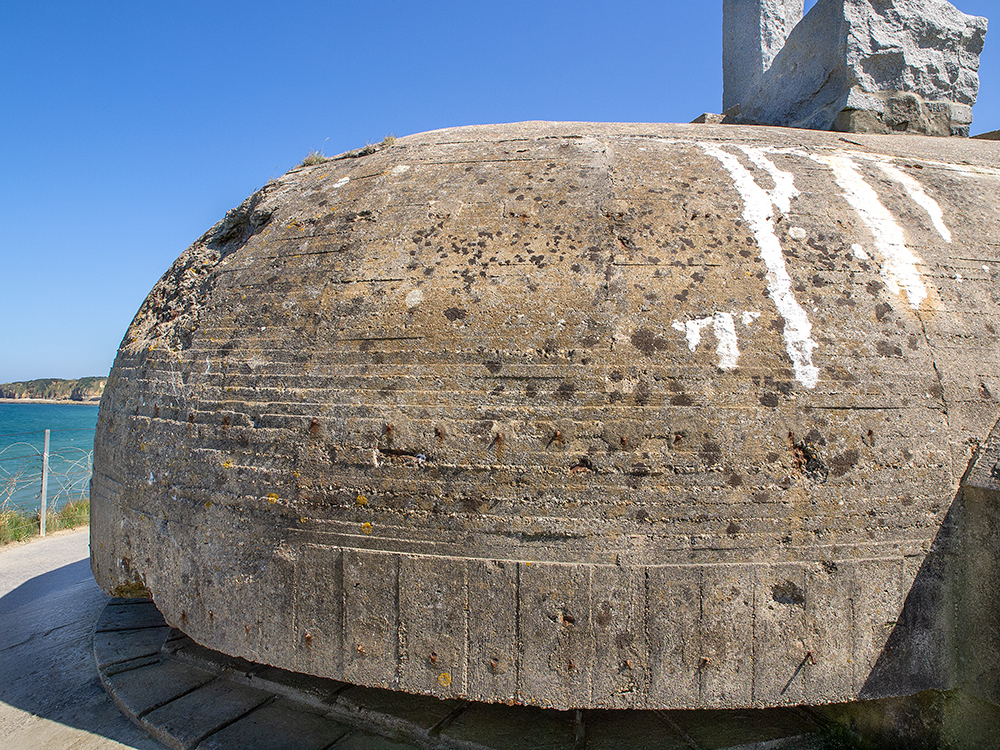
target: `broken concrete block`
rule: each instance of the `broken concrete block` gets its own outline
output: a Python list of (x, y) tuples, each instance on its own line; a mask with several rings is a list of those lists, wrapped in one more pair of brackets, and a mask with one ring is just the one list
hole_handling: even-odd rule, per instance
[(723, 74), (724, 82), (723, 105), (724, 110), (740, 104), (770, 66), (784, 45), (788, 36), (803, 17), (804, 0), (723, 0)]
[(898, 132), (967, 136), (972, 119), (971, 107), (977, 99), (979, 56), (984, 47), (987, 19), (964, 14), (945, 0), (820, 0), (791, 33), (770, 67), (757, 78), (740, 103), (742, 122), (856, 132)]

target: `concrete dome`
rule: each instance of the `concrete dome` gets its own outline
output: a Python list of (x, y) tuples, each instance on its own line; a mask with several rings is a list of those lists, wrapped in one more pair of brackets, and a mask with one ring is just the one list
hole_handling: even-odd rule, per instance
[(937, 640), (945, 606), (913, 625), (888, 674), (885, 648), (944, 522), (975, 448), (997, 421), (1000, 389), (998, 143), (723, 126), (526, 123), (442, 130), (398, 139), (371, 154), (295, 169), (263, 188), (186, 250), (152, 290), (124, 338), (102, 400), (92, 492), (93, 573), (109, 593), (148, 589), (169, 621), (212, 649), (300, 672), (418, 693), (560, 707), (681, 708), (824, 703), (944, 687), (950, 658)]

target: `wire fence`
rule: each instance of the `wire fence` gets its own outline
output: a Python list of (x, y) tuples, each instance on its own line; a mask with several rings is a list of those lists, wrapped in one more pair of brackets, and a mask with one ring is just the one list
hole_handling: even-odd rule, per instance
[[(92, 473), (94, 428), (0, 434), (0, 513), (14, 512), (30, 516), (37, 515), (43, 523), (46, 513), (56, 512), (67, 504), (89, 499), (89, 484)], [(41, 437), (42, 449), (37, 445)], [(51, 437), (57, 438), (54, 442), (49, 442)]]

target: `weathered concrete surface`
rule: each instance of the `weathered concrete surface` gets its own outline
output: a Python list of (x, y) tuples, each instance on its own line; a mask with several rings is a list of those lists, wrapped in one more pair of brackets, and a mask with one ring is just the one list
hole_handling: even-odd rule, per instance
[(963, 14), (945, 0), (820, 0), (791, 32), (773, 62), (749, 87), (739, 103), (742, 122), (858, 132), (906, 132), (936, 135), (968, 135), (979, 86), (978, 69), (987, 27), (987, 19)]
[[(306, 676), (237, 659), (199, 646), (175, 629), (169, 634), (147, 625), (150, 602), (112, 599), (97, 626), (110, 637), (104, 650), (132, 658), (112, 663), (95, 647), (102, 681), (124, 713), (172, 748), (207, 750), (277, 749), (286, 750), (418, 750), (578, 750), (584, 746), (590, 750), (770, 750), (817, 750), (826, 738), (822, 723), (802, 710), (778, 709), (719, 712), (559, 711), (520, 706), (502, 706), (436, 698), (348, 685), (337, 681)], [(145, 650), (133, 638), (137, 632), (156, 633), (161, 647), (156, 658), (142, 661)]]
[[(92, 490), (93, 570), (106, 590), (137, 582), (148, 587), (170, 622), (210, 648), (296, 671), (442, 697), (572, 707), (658, 708), (737, 707), (824, 703), (950, 687), (957, 672), (952, 640), (938, 638), (948, 616), (946, 578), (917, 575), (950, 510), (973, 451), (1000, 415), (998, 155), (997, 143), (738, 127), (527, 123), (446, 130), (403, 138), (377, 154), (297, 170), (272, 183), (191, 247), (155, 287), (125, 337), (102, 403)], [(882, 651), (916, 581), (930, 605), (888, 667)]]
[(723, 0), (723, 111), (742, 103), (785, 44), (788, 35), (803, 17), (804, 0)]
[(26, 544), (0, 548), (0, 676), (0, 746), (6, 750), (125, 750), (162, 750), (162, 746), (149, 738), (125, 718), (102, 689), (95, 670), (92, 649), (94, 625), (108, 598), (94, 583), (87, 566), (89, 536), (86, 529), (58, 534)]

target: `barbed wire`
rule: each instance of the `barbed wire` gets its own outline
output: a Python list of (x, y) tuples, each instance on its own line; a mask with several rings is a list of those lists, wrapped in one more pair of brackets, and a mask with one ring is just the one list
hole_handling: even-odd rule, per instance
[[(15, 510), (22, 512), (32, 510), (37, 513), (42, 479), (42, 451), (30, 443), (21, 441), (0, 448), (0, 512)], [(92, 473), (93, 450), (75, 446), (62, 446), (54, 449), (50, 448), (47, 496), (48, 508), (55, 510), (69, 502), (87, 498), (89, 494), (89, 484)], [(32, 452), (27, 455), (22, 455), (26, 449)], [(86, 430), (65, 430), (61, 432), (82, 431)]]

